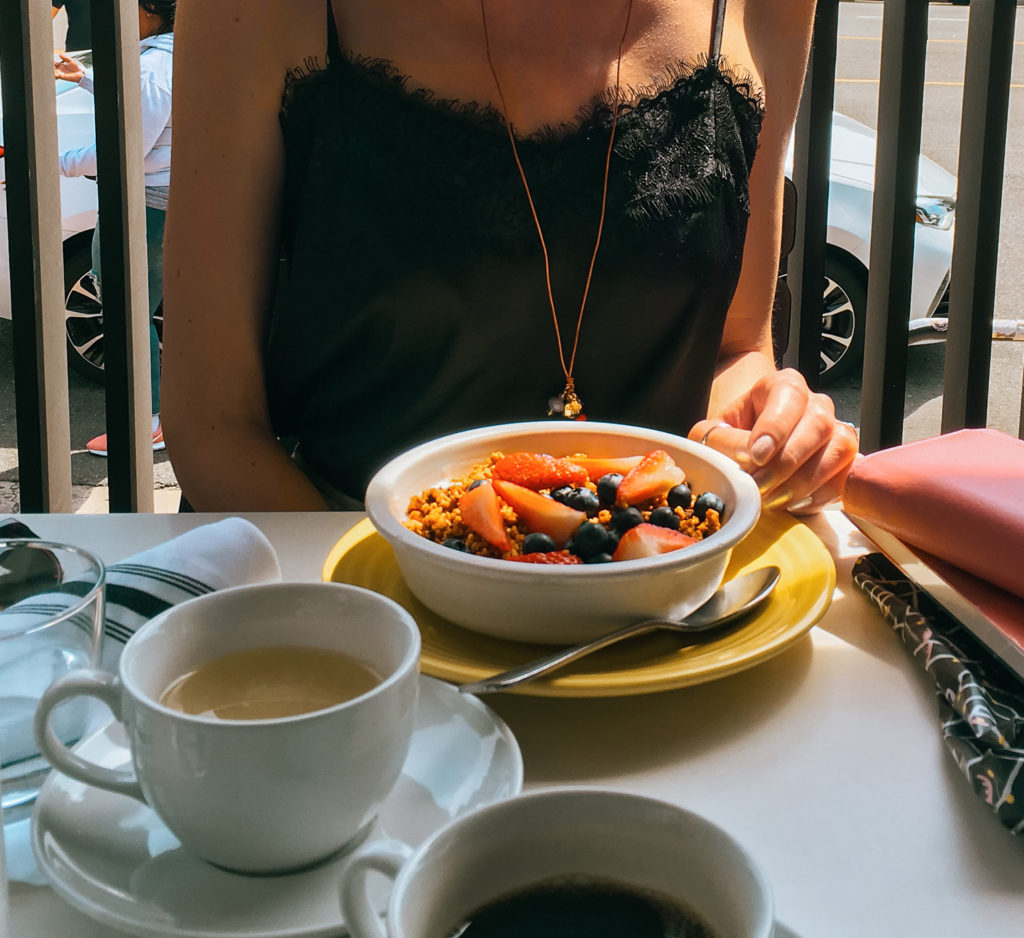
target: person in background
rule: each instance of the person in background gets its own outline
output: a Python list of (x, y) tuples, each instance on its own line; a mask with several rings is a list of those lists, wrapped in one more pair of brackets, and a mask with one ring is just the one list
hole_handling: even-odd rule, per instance
[[(150, 332), (153, 449), (165, 449), (160, 423), (160, 359), (159, 338), (152, 318), (163, 298), (163, 239), (170, 175), (173, 36), (177, 0), (139, 0), (140, 65), (142, 114), (141, 131), (145, 174), (146, 230)], [(96, 145), (62, 151), (59, 158), (61, 173), (66, 176), (95, 176), (97, 172)], [(93, 89), (92, 78), (74, 58), (59, 52), (59, 61), (54, 67), (54, 77), (78, 83), (91, 93)], [(98, 220), (92, 243), (93, 273), (99, 289), (101, 283), (99, 239), (100, 230)], [(86, 443), (88, 451), (99, 456), (107, 456), (107, 437), (103, 434)]]
[[(469, 427), (562, 414), (615, 422), (672, 430), (728, 453), (751, 471), (768, 507), (812, 513), (839, 496), (858, 447), (855, 433), (796, 371), (775, 369), (769, 325), (779, 262), (785, 157), (810, 49), (815, 0), (265, 0), (248, 6), (193, 0), (183, 10), (179, 31), (178, 141), (168, 222), (164, 392), (169, 452), (184, 498), (197, 510), (285, 510), (339, 507), (362, 497), (368, 478), (388, 457), (420, 441)], [(278, 293), (275, 281), (283, 249), (287, 274)]]
[(77, 52), (91, 49), (91, 0), (51, 0), (51, 7), (52, 17), (56, 17), (61, 9), (65, 10), (67, 18), (67, 30), (63, 46), (64, 51), (71, 52)]

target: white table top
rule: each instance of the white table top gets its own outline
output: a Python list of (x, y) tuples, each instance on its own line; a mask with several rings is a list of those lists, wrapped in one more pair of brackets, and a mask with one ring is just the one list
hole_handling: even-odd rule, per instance
[[(941, 743), (934, 688), (872, 605), (850, 583), (852, 559), (872, 547), (837, 509), (811, 523), (837, 561), (838, 585), (832, 607), (810, 635), (780, 655), (747, 672), (696, 687), (633, 698), (567, 700), (494, 695), (485, 699), (510, 725), (523, 750), (527, 788), (566, 784), (588, 784), (636, 792), (670, 801), (700, 813), (732, 833), (763, 868), (775, 891), (779, 938), (861, 938), (1024, 934), (1024, 839), (1011, 836), (977, 798)], [(111, 562), (220, 516), (201, 515), (36, 515), (23, 518), (40, 536), (65, 539), (92, 549)], [(248, 514), (275, 544), (285, 579), (317, 579), (329, 549), (359, 514)], [(11, 938), (95, 938), (120, 935), (70, 909), (49, 888), (10, 883)]]

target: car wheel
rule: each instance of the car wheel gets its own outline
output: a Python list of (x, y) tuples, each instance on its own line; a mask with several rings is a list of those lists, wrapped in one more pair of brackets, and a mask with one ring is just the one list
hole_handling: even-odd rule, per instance
[[(65, 251), (64, 275), (65, 297), (65, 324), (68, 360), (71, 367), (84, 377), (97, 383), (103, 384), (105, 353), (103, 312), (98, 289), (92, 273), (91, 235), (79, 239), (76, 244)], [(154, 315), (158, 335), (162, 340), (162, 303)]]
[(847, 375), (862, 365), (867, 288), (865, 274), (855, 265), (840, 256), (830, 253), (826, 256), (821, 333), (821, 344), (819, 364), (819, 384), (825, 386)]

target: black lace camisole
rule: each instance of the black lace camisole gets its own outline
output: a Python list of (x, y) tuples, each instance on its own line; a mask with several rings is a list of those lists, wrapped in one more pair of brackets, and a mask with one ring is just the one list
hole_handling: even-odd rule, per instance
[[(267, 388), (274, 432), (298, 442), (298, 454), (313, 478), (360, 499), (370, 474), (392, 455), (418, 442), (460, 429), (545, 416), (549, 399), (564, 387), (536, 230), (500, 112), (488, 106), (438, 99), (425, 90), (411, 90), (389, 63), (342, 55), (328, 4), (328, 63), (288, 77), (281, 116), (286, 156), (284, 212), (285, 276), (268, 337)], [(658, 86), (632, 93), (619, 115), (612, 156), (604, 231), (586, 307), (575, 365), (576, 386), (588, 418), (649, 426), (685, 434), (705, 413), (724, 321), (738, 279), (748, 216), (748, 183), (763, 113), (761, 94), (753, 83), (723, 69), (717, 53), (724, 0), (718, 0), (717, 32), (706, 61), (669, 68)], [(516, 139), (550, 254), (552, 283), (567, 357), (597, 228), (605, 157), (612, 115), (607, 94), (570, 124)]]

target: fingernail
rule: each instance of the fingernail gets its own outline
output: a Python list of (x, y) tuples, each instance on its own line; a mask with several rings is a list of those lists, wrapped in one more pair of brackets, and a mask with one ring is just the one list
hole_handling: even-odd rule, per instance
[(813, 502), (813, 496), (808, 496), (787, 506), (789, 511), (800, 511), (810, 506)]
[(775, 441), (769, 436), (765, 435), (760, 437), (754, 442), (750, 448), (750, 453), (754, 462), (759, 465), (764, 464), (771, 456), (775, 449)]
[(788, 502), (792, 499), (792, 492), (788, 488), (776, 494), (770, 499), (763, 502), (763, 508), (767, 510), (772, 510), (786, 506)]

